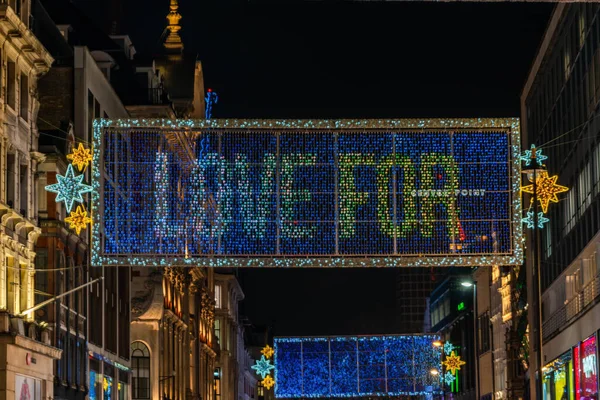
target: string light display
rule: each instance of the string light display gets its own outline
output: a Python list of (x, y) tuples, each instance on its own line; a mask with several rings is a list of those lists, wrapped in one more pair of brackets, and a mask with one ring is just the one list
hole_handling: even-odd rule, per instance
[(535, 150), (535, 156), (536, 162), (538, 166), (542, 166), (544, 161), (548, 159), (548, 156), (542, 154), (542, 150), (538, 148), (533, 144), (532, 144), (530, 150), (526, 150), (524, 154), (520, 156), (520, 158), (524, 163), (525, 161), (526, 166), (530, 166), (533, 159), (532, 158), (533, 153)]
[(261, 354), (265, 356), (265, 358), (270, 359), (274, 354), (274, 349), (268, 345), (267, 345), (261, 350)]
[[(102, 207), (102, 213), (94, 213), (92, 265), (114, 265), (161, 266), (176, 263), (210, 266), (289, 267), (448, 266), (513, 265), (522, 263), (519, 142), (518, 119), (472, 120), (141, 120), (95, 120), (94, 130), (92, 182), (92, 207)], [(191, 144), (176, 142), (177, 132), (185, 131), (194, 139)], [(479, 238), (496, 236), (496, 242)]]
[(275, 369), (275, 365), (271, 364), (270, 360), (266, 359), (264, 355), (258, 360), (256, 360), (256, 363), (251, 368), (255, 370), (257, 374), (261, 376), (263, 379), (268, 375), (269, 375), (271, 370)]
[[(527, 217), (522, 219), (523, 223), (527, 223), (527, 228), (532, 229), (535, 227), (535, 214), (532, 210), (527, 212)], [(549, 219), (545, 217), (543, 212), (538, 212), (538, 228), (543, 228), (546, 223), (549, 222)]]
[(46, 190), (57, 194), (55, 201), (58, 202), (64, 201), (67, 212), (70, 213), (74, 202), (83, 203), (83, 199), (82, 194), (87, 193), (92, 191), (92, 187), (82, 183), (85, 175), (74, 175), (73, 166), (70, 164), (67, 168), (67, 170), (64, 176), (57, 174), (56, 177), (58, 182), (55, 184), (49, 185), (45, 187)]
[(449, 386), (452, 385), (456, 378), (450, 371), (447, 371), (443, 376), (443, 378), (445, 385)]
[(93, 159), (92, 154), (90, 149), (84, 148), (83, 144), (79, 143), (78, 147), (72, 151), (73, 152), (65, 157), (72, 162), (71, 163), (77, 167), (79, 171), (83, 171), (92, 160)]
[(447, 370), (453, 374), (455, 374), (457, 370), (460, 370), (462, 365), (464, 365), (467, 363), (465, 361), (461, 360), (460, 356), (456, 355), (453, 350), (450, 355), (445, 357), (445, 359), (443, 363)]
[(65, 218), (65, 222), (69, 223), (71, 229), (75, 229), (77, 234), (79, 235), (82, 229), (85, 229), (89, 223), (93, 220), (87, 216), (87, 211), (81, 206), (77, 206), (76, 211), (71, 212), (70, 216)]
[[(557, 203), (559, 202), (557, 195), (559, 193), (565, 192), (569, 190), (567, 187), (556, 184), (558, 177), (557, 175), (550, 177), (546, 171), (541, 171), (536, 179), (536, 186), (537, 198), (544, 214), (547, 213), (548, 207), (550, 202)], [(522, 191), (530, 194), (534, 194), (534, 185), (533, 184), (522, 187)]]
[(261, 382), (264, 387), (268, 390), (270, 390), (275, 384), (275, 382), (273, 378), (269, 375), (267, 375)]
[(446, 355), (450, 355), (453, 351), (455, 348), (455, 347), (450, 341), (446, 341), (443, 346), (444, 354)]
[(439, 379), (430, 374), (431, 369), (441, 370), (439, 351), (431, 346), (432, 340), (439, 340), (439, 337), (432, 335), (405, 335), (399, 336), (318, 337), (274, 338), (275, 355), (275, 398), (359, 397), (380, 396), (409, 396), (440, 393)]
[(218, 96), (216, 92), (209, 88), (205, 97), (205, 118), (209, 120), (212, 118), (212, 110), (215, 104), (217, 104), (218, 100)]

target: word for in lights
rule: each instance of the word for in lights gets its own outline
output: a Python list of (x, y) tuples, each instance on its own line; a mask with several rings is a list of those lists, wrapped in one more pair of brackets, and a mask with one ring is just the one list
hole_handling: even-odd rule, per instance
[[(518, 193), (518, 172), (511, 158), (510, 134), (505, 131), (481, 132), (404, 132), (370, 133), (333, 131), (320, 132), (236, 131), (204, 132), (197, 137), (196, 154), (186, 161), (180, 154), (190, 154), (186, 148), (178, 148), (159, 130), (127, 129), (105, 134), (99, 169), (106, 178), (98, 178), (95, 186), (104, 199), (102, 221), (102, 254), (173, 255), (189, 254), (293, 256), (298, 255), (416, 255), (444, 255), (458, 252), (477, 255), (477, 265), (493, 262), (486, 255), (511, 253), (518, 244), (518, 232), (513, 232), (517, 210), (513, 196)], [(117, 162), (125, 147), (131, 156), (124, 165)], [(451, 265), (451, 260), (441, 260), (439, 265)], [(507, 265), (513, 261), (502, 260)]]

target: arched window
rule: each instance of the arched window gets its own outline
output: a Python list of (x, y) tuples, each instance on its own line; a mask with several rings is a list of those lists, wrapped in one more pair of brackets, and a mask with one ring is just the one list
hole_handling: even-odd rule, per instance
[(132, 392), (133, 399), (150, 399), (150, 353), (148, 347), (143, 343), (139, 341), (131, 343), (131, 358), (133, 373), (133, 379)]

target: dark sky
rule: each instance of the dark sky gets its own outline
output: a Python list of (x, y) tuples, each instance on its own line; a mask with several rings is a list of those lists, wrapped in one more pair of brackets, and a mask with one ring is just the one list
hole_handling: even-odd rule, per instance
[[(218, 92), (220, 101), (213, 112), (216, 118), (331, 118), (519, 116), (519, 95), (553, 8), (553, 4), (509, 3), (369, 3), (215, 0), (179, 0), (183, 40), (187, 50), (197, 53), (203, 62), (206, 86)], [(390, 269), (362, 270), (243, 270), (242, 277), (246, 299), (243, 310), (255, 324), (275, 322), (278, 335), (384, 333), (390, 331), (394, 304), (394, 271)], [(148, 51), (156, 45), (165, 26), (169, 0), (127, 0), (125, 12), (130, 21), (129, 32), (138, 51)]]

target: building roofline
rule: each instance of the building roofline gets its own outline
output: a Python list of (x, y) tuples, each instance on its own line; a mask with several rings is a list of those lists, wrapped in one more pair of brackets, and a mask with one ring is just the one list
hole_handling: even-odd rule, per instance
[(559, 24), (566, 10), (566, 4), (560, 3), (556, 5), (541, 43), (536, 54), (536, 56), (527, 76), (527, 78), (521, 94), (521, 102), (524, 103), (532, 88), (536, 77), (542, 65), (544, 59), (550, 47), (553, 38), (559, 26)]

